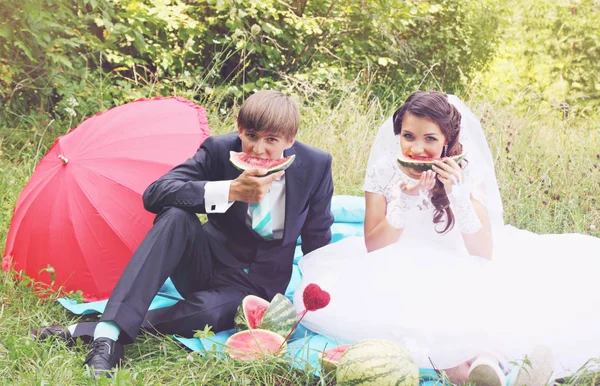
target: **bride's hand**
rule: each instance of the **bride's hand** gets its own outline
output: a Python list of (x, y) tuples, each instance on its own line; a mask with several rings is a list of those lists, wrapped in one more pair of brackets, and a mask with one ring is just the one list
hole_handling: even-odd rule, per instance
[(432, 168), (437, 174), (437, 177), (443, 184), (447, 194), (450, 194), (452, 191), (452, 187), (460, 185), (465, 179), (464, 172), (460, 166), (452, 158), (446, 158), (442, 160), (436, 160)]
[(431, 170), (422, 173), (419, 181), (415, 184), (410, 183), (406, 182), (401, 182), (400, 187), (403, 193), (413, 196), (418, 196), (422, 192), (429, 191), (434, 187), (435, 183), (435, 173)]

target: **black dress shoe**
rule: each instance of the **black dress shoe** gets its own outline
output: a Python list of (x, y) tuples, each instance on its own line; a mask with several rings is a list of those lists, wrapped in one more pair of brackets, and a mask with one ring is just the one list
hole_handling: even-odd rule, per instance
[(110, 379), (110, 371), (121, 365), (123, 358), (123, 354), (124, 352), (122, 344), (109, 338), (97, 338), (91, 344), (91, 350), (85, 359), (84, 366), (87, 366), (93, 369), (95, 377), (104, 376)]
[[(72, 346), (76, 343), (76, 338), (72, 336), (67, 327), (58, 325), (54, 325), (52, 326), (42, 327), (38, 329), (31, 329), (30, 333), (34, 342), (38, 341), (42, 341), (52, 337), (56, 339), (63, 340), (68, 346)], [(91, 337), (81, 336), (82, 341), (87, 344), (92, 341)]]

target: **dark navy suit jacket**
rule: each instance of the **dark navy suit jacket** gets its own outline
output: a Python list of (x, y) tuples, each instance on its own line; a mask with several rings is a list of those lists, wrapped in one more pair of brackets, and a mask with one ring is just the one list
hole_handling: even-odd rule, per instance
[[(330, 209), (333, 190), (331, 167), (331, 157), (328, 153), (296, 141), (294, 145), (283, 153), (285, 157), (296, 153), (295, 160), (285, 173), (285, 221), (282, 239), (267, 241), (251, 229), (247, 221), (248, 203), (236, 202), (223, 214), (208, 214), (208, 221), (204, 226), (209, 235), (209, 242), (214, 257), (226, 266), (236, 268), (249, 268), (249, 276), (264, 291), (269, 301), (275, 293), (284, 293), (291, 277), (294, 253), (298, 237), (301, 236), (303, 253), (308, 253), (331, 242), (331, 226), (334, 220)], [(143, 196), (145, 209), (157, 214), (164, 207), (177, 207), (193, 213), (206, 213), (204, 202), (205, 184), (210, 181), (233, 180), (242, 173), (229, 162), (230, 151), (241, 152), (241, 141), (236, 133), (207, 138), (194, 156), (170, 171), (148, 187)]]

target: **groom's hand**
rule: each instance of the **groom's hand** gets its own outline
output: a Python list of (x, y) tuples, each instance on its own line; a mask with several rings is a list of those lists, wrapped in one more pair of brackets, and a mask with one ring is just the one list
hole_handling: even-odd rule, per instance
[(261, 202), (270, 190), (273, 181), (283, 176), (284, 171), (280, 171), (266, 176), (267, 170), (263, 169), (250, 169), (245, 171), (237, 178), (233, 180), (230, 186), (229, 197), (229, 201), (240, 201), (252, 204)]

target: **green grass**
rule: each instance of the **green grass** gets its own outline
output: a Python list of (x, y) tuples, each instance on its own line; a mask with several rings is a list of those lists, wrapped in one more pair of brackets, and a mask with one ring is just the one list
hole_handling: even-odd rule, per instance
[[(496, 164), (496, 169), (504, 201), (506, 222), (539, 233), (577, 232), (600, 236), (600, 213), (597, 200), (600, 195), (600, 127), (597, 122), (573, 119), (564, 121), (549, 111), (534, 109), (525, 113), (520, 109), (498, 105), (480, 98), (469, 102), (476, 114), (482, 118)], [(26, 284), (14, 281), (11, 275), (2, 272), (0, 279), (0, 383), (24, 385), (74, 385), (94, 383), (82, 367), (85, 351), (83, 347), (68, 348), (59, 342), (32, 343), (27, 335), (28, 328), (51, 324), (68, 324), (77, 319), (53, 302), (54, 294), (40, 300)], [(182, 384), (217, 385), (311, 385), (326, 384), (306, 372), (292, 370), (284, 360), (274, 360), (251, 364), (224, 360), (210, 353), (204, 358), (194, 353), (190, 354), (169, 337), (143, 336), (137, 345), (129, 345), (126, 350), (126, 364), (114, 380), (102, 380), (97, 383), (129, 385)], [(337, 194), (362, 194), (361, 188), (370, 147), (378, 127), (391, 112), (394, 105), (382, 104), (365, 93), (348, 86), (334, 100), (326, 95), (313, 94), (303, 107), (300, 140), (329, 151), (334, 157), (333, 172)], [(78, 123), (39, 119), (34, 122), (27, 120), (21, 127), (29, 125), (35, 130), (0, 128), (0, 138), (5, 138), (0, 156), (0, 248), (4, 251), (4, 244), (13, 208), (19, 193), (31, 174), (35, 165), (57, 135), (64, 134), (70, 126)], [(207, 104), (212, 131), (216, 134), (235, 130), (234, 111), (223, 113)], [(583, 370), (570, 380), (571, 385), (596, 384), (596, 374)]]

